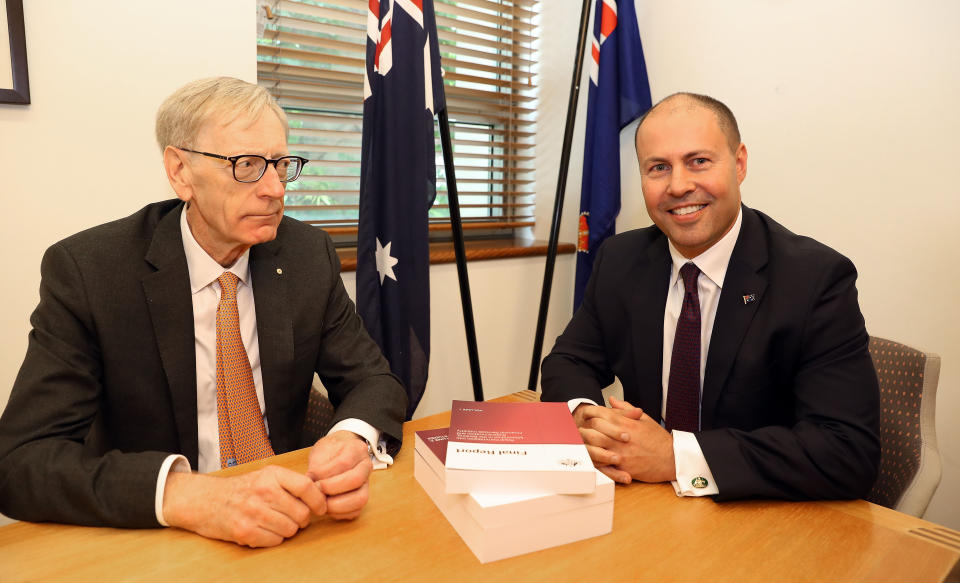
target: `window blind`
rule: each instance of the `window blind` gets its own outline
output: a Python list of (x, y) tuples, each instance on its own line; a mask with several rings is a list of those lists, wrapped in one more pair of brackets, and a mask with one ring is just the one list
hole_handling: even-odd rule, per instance
[[(518, 229), (533, 226), (533, 139), (535, 131), (537, 0), (434, 0), (464, 235), (473, 238), (512, 235)], [(328, 230), (341, 245), (355, 243), (357, 231), (362, 121), (363, 79), (365, 68), (367, 0), (276, 0), (259, 5), (262, 12), (257, 51), (259, 83), (272, 93), (290, 117), (290, 152), (310, 159), (298, 181), (287, 186), (286, 214)], [(449, 208), (440, 141), (437, 133), (437, 199), (429, 214), (432, 240), (450, 237)]]

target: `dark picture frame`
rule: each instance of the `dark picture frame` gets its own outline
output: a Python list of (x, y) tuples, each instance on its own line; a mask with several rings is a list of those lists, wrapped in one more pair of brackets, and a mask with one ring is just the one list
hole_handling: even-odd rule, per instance
[[(23, 0), (0, 0), (5, 5), (7, 22), (6, 40), (0, 37), (0, 42), (7, 41), (10, 49), (11, 70), (12, 76), (12, 88), (0, 87), (0, 103), (13, 104), (30, 104), (30, 99), (23, 9)], [(1, 36), (4, 31), (0, 31)]]

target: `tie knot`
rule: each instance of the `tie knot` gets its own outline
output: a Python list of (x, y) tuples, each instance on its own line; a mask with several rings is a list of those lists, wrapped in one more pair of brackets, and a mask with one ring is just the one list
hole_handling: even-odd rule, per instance
[(236, 293), (237, 285), (239, 278), (234, 274), (232, 272), (226, 271), (218, 278), (223, 294), (227, 298), (236, 298)]
[(698, 267), (693, 262), (686, 262), (680, 269), (680, 274), (683, 279), (686, 293), (696, 293), (697, 289), (697, 280), (700, 273), (701, 273)]

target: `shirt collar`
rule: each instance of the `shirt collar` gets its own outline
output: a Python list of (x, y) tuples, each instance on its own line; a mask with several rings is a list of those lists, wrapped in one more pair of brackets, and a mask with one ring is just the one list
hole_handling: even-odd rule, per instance
[(686, 263), (692, 261), (717, 287), (722, 289), (725, 276), (741, 227), (742, 219), (742, 206), (732, 227), (718, 242), (701, 254), (691, 259), (685, 258), (668, 239), (668, 246), (672, 260), (671, 284), (675, 283), (679, 277), (679, 270)]
[(225, 268), (218, 263), (208, 254), (203, 249), (195, 239), (189, 227), (187, 220), (186, 204), (181, 211), (180, 223), (181, 237), (186, 257), (192, 294), (196, 293), (220, 277), (226, 271), (232, 271), (244, 284), (249, 285), (249, 248), (244, 252), (233, 265)]

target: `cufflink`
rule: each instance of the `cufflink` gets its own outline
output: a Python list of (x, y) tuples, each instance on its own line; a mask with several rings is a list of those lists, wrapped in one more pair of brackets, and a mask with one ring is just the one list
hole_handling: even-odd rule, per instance
[(699, 476), (692, 479), (691, 484), (694, 488), (701, 489), (708, 487), (708, 480), (703, 477)]

